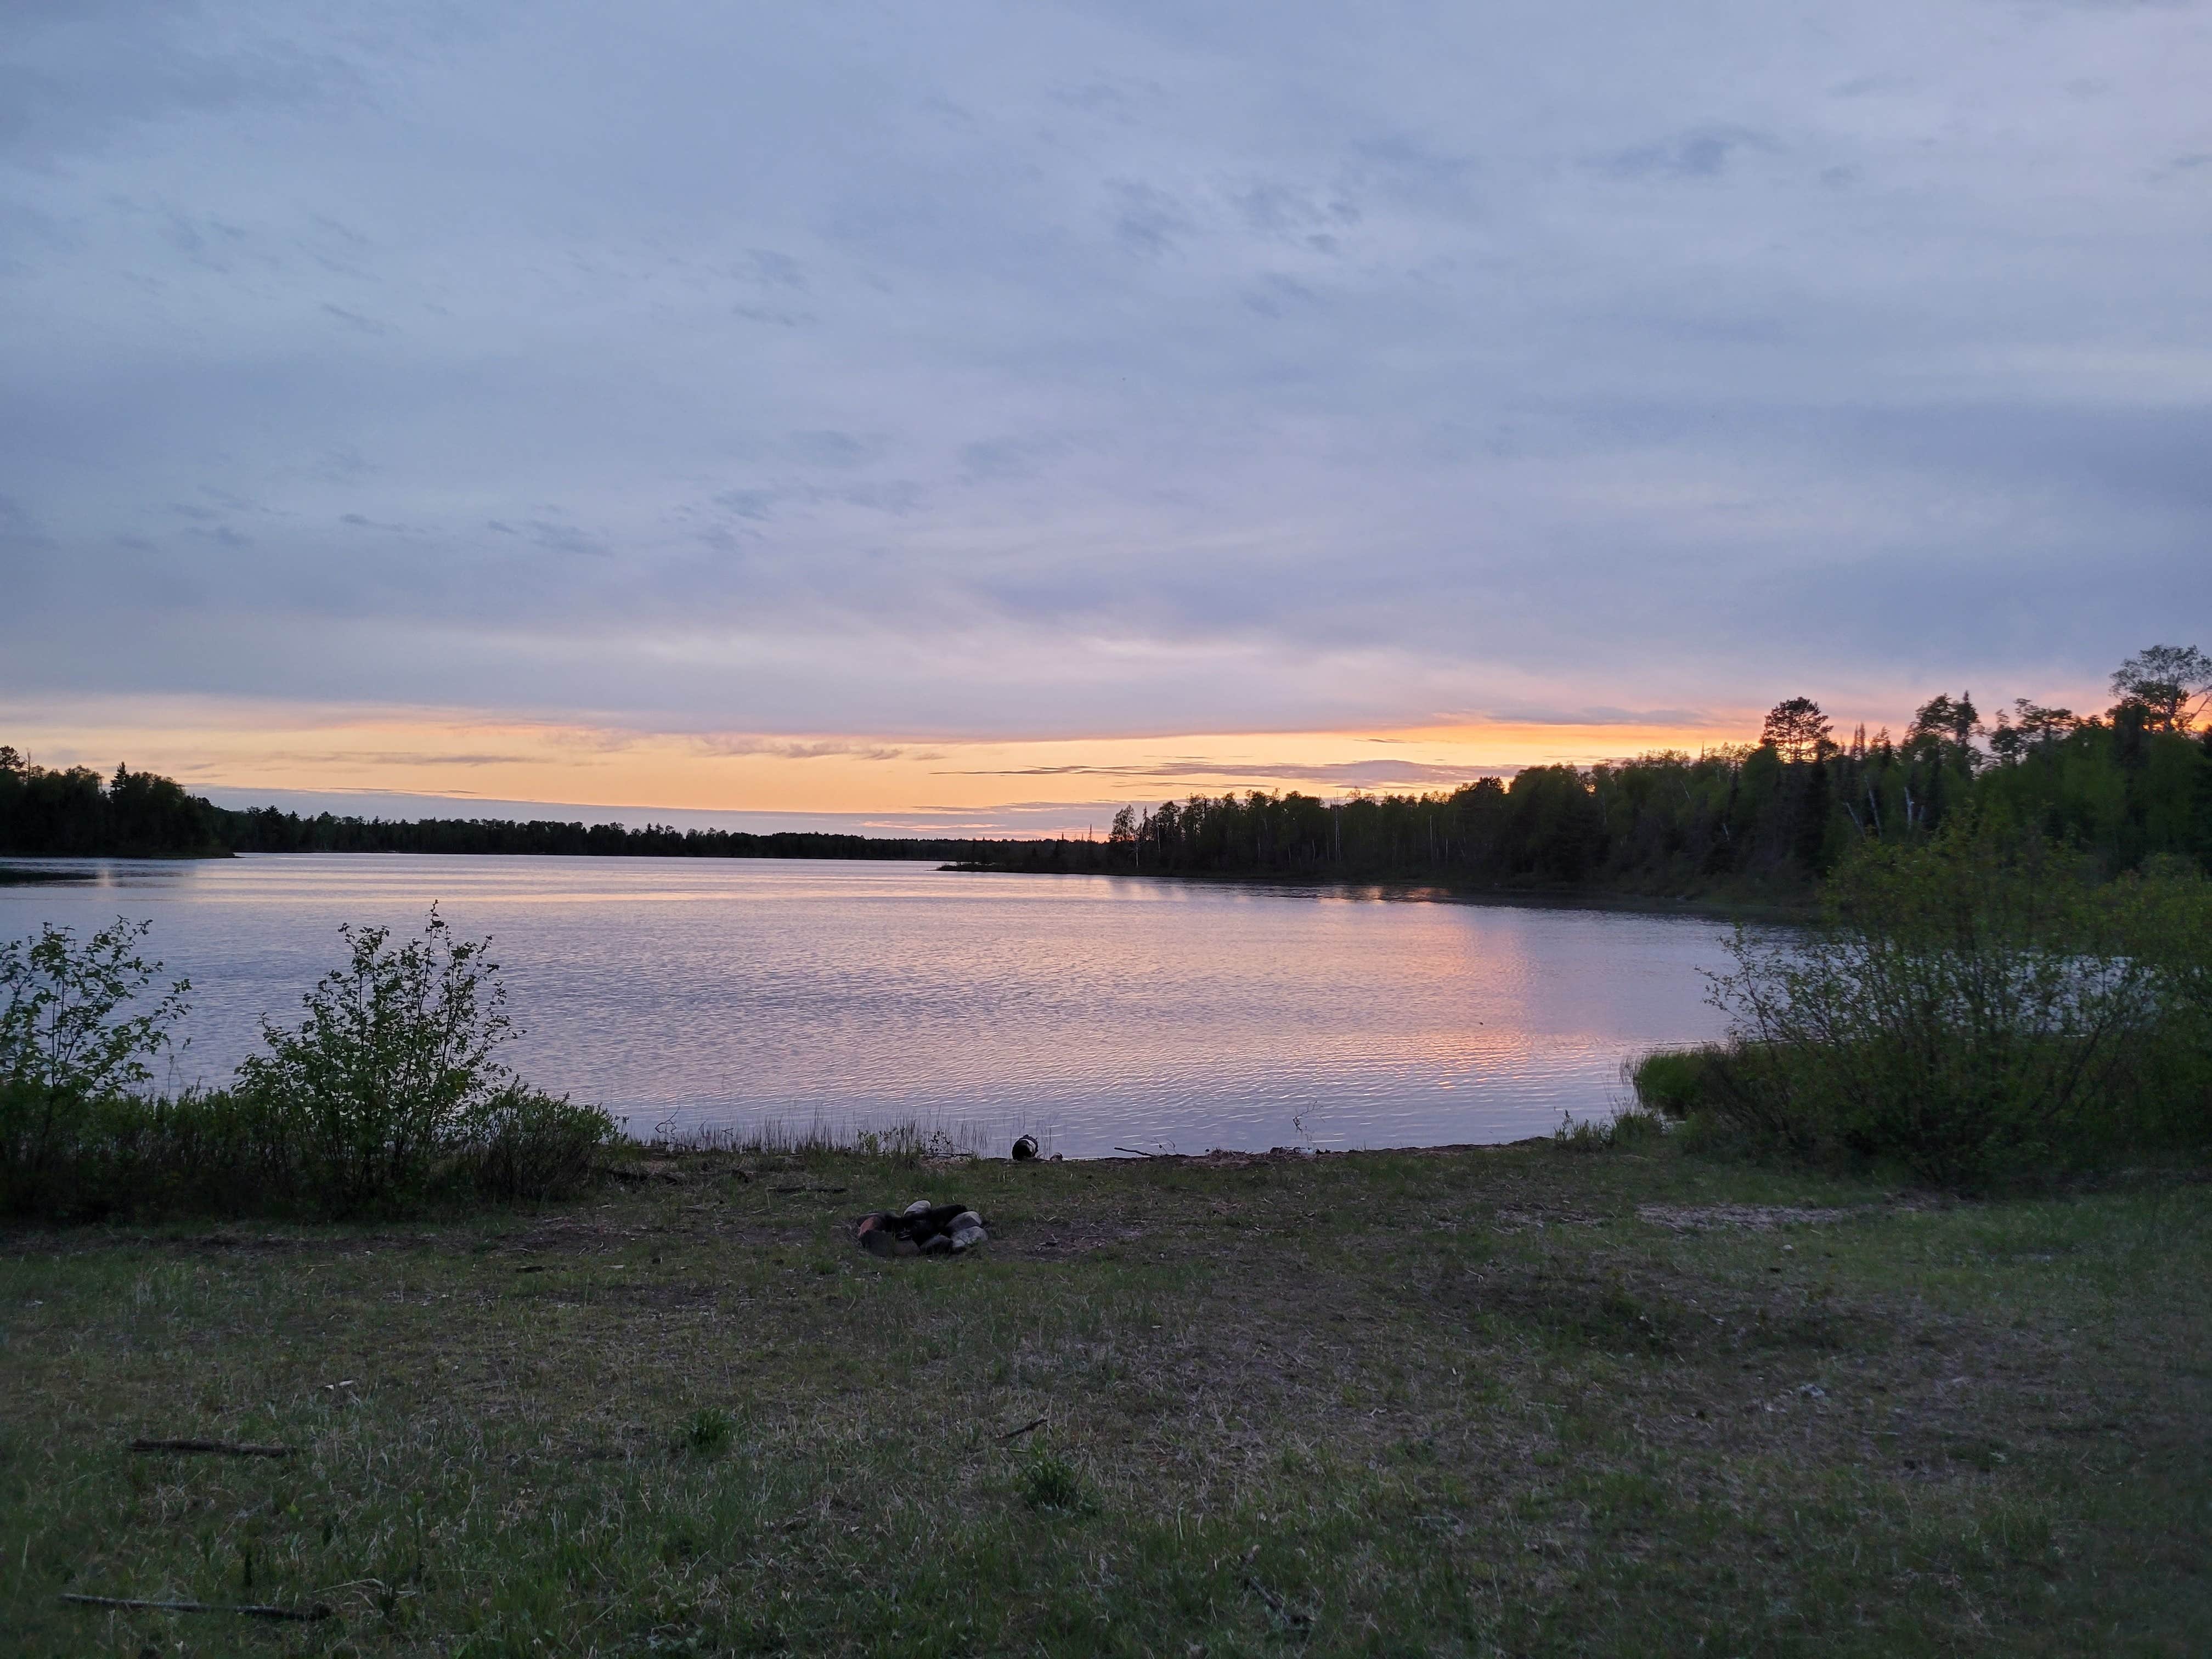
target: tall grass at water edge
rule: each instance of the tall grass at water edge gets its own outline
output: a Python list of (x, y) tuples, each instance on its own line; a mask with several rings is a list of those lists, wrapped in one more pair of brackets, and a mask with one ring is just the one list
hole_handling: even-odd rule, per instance
[(1052, 1156), (1052, 1131), (1025, 1125), (941, 1118), (890, 1120), (835, 1119), (817, 1114), (802, 1122), (772, 1116), (747, 1122), (679, 1125), (664, 1120), (641, 1144), (647, 1154), (720, 1154), (732, 1157), (796, 1159), (840, 1154), (876, 1158), (908, 1167), (963, 1158), (1004, 1156), (1017, 1138), (1026, 1133), (1037, 1140), (1040, 1156)]

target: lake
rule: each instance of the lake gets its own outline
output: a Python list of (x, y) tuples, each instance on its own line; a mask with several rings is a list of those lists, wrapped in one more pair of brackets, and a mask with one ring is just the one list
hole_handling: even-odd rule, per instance
[(1428, 900), (1376, 891), (1131, 878), (960, 873), (916, 863), (290, 854), (202, 862), (15, 860), (72, 880), (0, 885), (0, 938), (21, 937), (48, 921), (87, 932), (118, 915), (154, 922), (147, 951), (193, 981), (188, 1047), (166, 1067), (165, 1085), (222, 1081), (257, 1042), (261, 1018), (295, 1021), (301, 992), (342, 957), (342, 921), (418, 927), (433, 900), (463, 936), (492, 935), (521, 1039), (506, 1052), (527, 1079), (609, 1107), (636, 1133), (759, 1123), (862, 1127), (920, 1119), (998, 1150), (1024, 1129), (1068, 1156), (1305, 1145), (1332, 1148), (1504, 1141), (1551, 1132), (1565, 1115), (1603, 1116), (1623, 1097), (1622, 1060), (1653, 1045), (1700, 1041), (1720, 1029), (1700, 969), (1723, 965), (1725, 928), (1705, 917)]

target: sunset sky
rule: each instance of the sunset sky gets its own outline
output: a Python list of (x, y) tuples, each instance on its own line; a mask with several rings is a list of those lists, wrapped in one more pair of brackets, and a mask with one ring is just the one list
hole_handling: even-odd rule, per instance
[(2149, 642), (2212, 643), (2212, 9), (2200, 3), (1267, 4), (214, 3), (15, 0), (0, 32), (0, 736), (40, 762), (163, 769), (219, 799), (429, 814), (555, 804), (604, 817), (968, 833), (1102, 829), (1116, 805), (1200, 789), (1442, 787), (1481, 772), (1743, 740), (1778, 698), (1811, 694), (1843, 722), (1900, 725), (1937, 690), (2100, 707), (2112, 666)]

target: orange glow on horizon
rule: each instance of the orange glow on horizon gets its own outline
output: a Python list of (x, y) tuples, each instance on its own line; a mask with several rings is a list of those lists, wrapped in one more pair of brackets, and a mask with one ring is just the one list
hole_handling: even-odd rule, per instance
[(1696, 726), (1492, 721), (1407, 726), (1385, 730), (1113, 735), (1048, 738), (654, 732), (458, 710), (308, 708), (243, 702), (143, 699), (0, 708), (0, 736), (41, 765), (129, 766), (172, 775), (192, 788), (380, 793), (631, 809), (879, 814), (988, 810), (1012, 804), (1149, 804), (1194, 793), (1280, 789), (1323, 795), (1447, 789), (1477, 776), (1547, 763), (1587, 764), (1661, 749), (1698, 750), (1755, 737), (1759, 714), (1723, 709)]

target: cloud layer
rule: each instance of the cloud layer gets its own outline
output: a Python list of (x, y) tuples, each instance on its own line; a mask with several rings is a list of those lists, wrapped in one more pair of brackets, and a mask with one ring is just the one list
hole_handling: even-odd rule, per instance
[(2212, 349), (2202, 277), (2212, 193), (2212, 28), (2203, 7), (1966, 3), (1427, 6), (480, 4), (106, 4), (15, 7), (0, 58), (0, 698), (183, 697), (456, 708), (659, 732), (877, 742), (1358, 728), (1756, 705), (1801, 690), (1848, 707), (1970, 682), (2005, 694), (2081, 687), (2154, 637), (2212, 641)]

